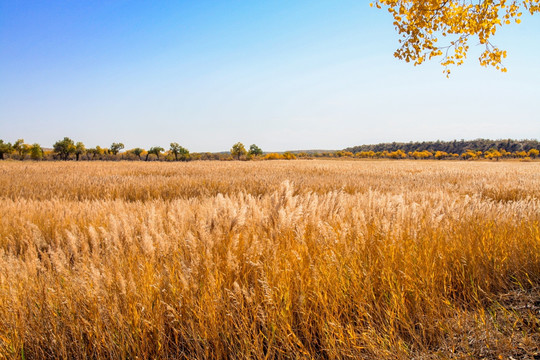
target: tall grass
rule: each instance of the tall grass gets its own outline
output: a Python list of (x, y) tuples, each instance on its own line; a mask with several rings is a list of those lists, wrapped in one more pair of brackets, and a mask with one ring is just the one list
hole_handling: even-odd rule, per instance
[(137, 358), (356, 358), (486, 358), (535, 356), (540, 338), (539, 302), (540, 262), (540, 163), (502, 163), (351, 161), (250, 162), (246, 163), (61, 163), (0, 163), (0, 358), (132, 359)]

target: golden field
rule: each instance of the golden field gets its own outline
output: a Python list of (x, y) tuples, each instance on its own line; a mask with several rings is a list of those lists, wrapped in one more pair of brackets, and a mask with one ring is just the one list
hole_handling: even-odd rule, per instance
[(443, 161), (297, 161), (154, 163), (128, 162), (0, 162), (0, 358), (15, 359), (151, 359), (245, 359), (310, 358), (333, 359), (537, 359), (540, 355), (540, 163)]

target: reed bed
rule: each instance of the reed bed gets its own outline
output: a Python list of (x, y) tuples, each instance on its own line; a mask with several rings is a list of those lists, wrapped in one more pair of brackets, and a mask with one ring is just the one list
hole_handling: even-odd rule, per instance
[(306, 160), (265, 162), (121, 163), (40, 163), (0, 162), (0, 358), (13, 359), (148, 359), (311, 359), (458, 359), (539, 358), (540, 334), (540, 162), (343, 161)]

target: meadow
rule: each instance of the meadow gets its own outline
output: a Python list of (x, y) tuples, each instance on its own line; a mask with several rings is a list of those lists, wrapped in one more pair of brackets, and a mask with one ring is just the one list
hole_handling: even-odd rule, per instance
[(293, 161), (169, 162), (0, 162), (0, 359), (232, 359), (511, 359), (539, 359), (540, 349), (540, 162), (372, 160), (297, 160)]

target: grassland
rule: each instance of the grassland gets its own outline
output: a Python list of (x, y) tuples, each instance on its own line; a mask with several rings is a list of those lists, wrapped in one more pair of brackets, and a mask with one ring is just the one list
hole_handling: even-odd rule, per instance
[(50, 359), (225, 358), (421, 359), (539, 358), (540, 329), (540, 163), (497, 162), (377, 161), (305, 161), (261, 162), (119, 163), (58, 163), (0, 162), (0, 358)]

